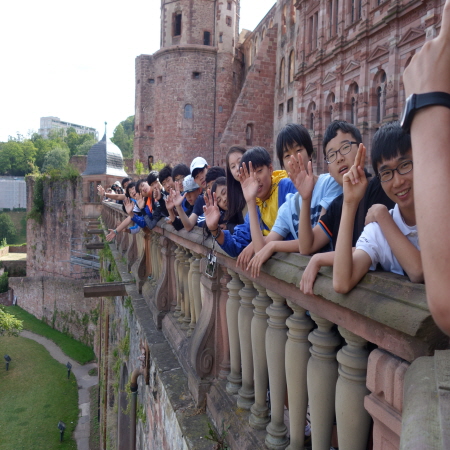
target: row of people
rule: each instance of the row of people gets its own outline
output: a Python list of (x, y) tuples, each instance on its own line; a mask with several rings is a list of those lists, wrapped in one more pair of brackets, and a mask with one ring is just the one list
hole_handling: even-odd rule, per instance
[[(190, 168), (180, 163), (173, 168), (167, 165), (159, 172), (151, 171), (147, 178), (136, 182), (124, 179), (125, 195), (109, 194), (110, 198), (122, 202), (128, 217), (106, 237), (110, 241), (120, 231), (134, 232), (143, 226), (151, 229), (163, 218), (177, 230), (203, 227), (226, 253), (237, 258), (237, 264), (255, 277), (259, 277), (261, 265), (276, 252), (299, 252), (306, 255), (313, 255), (301, 278), (300, 289), (307, 294), (312, 294), (315, 279), (321, 266), (333, 266), (333, 284), (337, 292), (345, 293), (352, 289), (367, 272), (380, 267), (384, 270), (408, 275), (412, 282), (423, 282), (423, 276), (415, 220), (413, 186), (413, 164), (410, 136), (402, 130), (398, 122), (387, 123), (374, 135), (371, 158), (375, 177), (365, 170), (366, 151), (358, 128), (344, 121), (332, 121), (324, 134), (323, 151), (329, 170), (329, 174), (315, 175), (312, 168), (313, 145), (308, 130), (300, 124), (289, 124), (282, 129), (277, 138), (276, 152), (282, 170), (274, 170), (270, 154), (262, 147), (247, 149), (232, 146), (226, 156), (226, 168), (210, 167), (203, 157), (193, 159)], [(105, 194), (100, 186), (99, 193)]]

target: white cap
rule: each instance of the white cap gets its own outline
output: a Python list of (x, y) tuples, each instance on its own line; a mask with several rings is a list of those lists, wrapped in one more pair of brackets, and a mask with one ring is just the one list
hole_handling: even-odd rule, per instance
[(202, 157), (195, 157), (191, 163), (190, 168), (191, 175), (192, 175), (194, 170), (197, 169), (204, 169), (208, 164), (206, 160)]

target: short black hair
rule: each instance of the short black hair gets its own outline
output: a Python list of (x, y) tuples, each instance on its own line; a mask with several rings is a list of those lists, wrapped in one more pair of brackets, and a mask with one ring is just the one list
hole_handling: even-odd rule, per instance
[(174, 181), (176, 177), (180, 175), (185, 176), (190, 175), (190, 171), (189, 167), (184, 164), (176, 164), (172, 170), (172, 177)]
[(206, 165), (202, 166), (204, 167), (196, 168), (194, 169), (191, 174), (193, 179), (195, 179), (195, 178), (198, 174), (199, 173), (204, 170), (204, 169), (208, 167), (207, 163)]
[(337, 132), (340, 131), (343, 133), (350, 133), (353, 137), (358, 143), (362, 143), (362, 137), (360, 132), (358, 128), (354, 125), (345, 121), (334, 120), (327, 128), (324, 134), (323, 141), (323, 153), (326, 158), (326, 146), (331, 140), (337, 136)]
[(303, 125), (291, 123), (285, 126), (279, 133), (277, 137), (276, 147), (277, 155), (280, 165), (283, 169), (284, 165), (284, 160), (283, 156), (288, 147), (292, 147), (296, 144), (305, 148), (309, 157), (311, 157), (313, 153), (313, 146), (312, 142), (311, 137), (307, 129)]
[(254, 169), (261, 168), (259, 167), (265, 166), (269, 167), (272, 162), (270, 155), (265, 148), (257, 146), (250, 149), (243, 155), (241, 161), (240, 166), (241, 168), (245, 162), (248, 170), (248, 163), (251, 161)]
[(135, 189), (137, 193), (140, 193), (140, 187), (142, 183), (147, 182), (147, 180), (145, 179), (140, 179), (136, 182)]
[(170, 177), (172, 177), (172, 167), (168, 164), (167, 164), (160, 170), (159, 175), (159, 180), (162, 185), (163, 181)]
[(124, 186), (127, 182), (132, 181), (132, 179), (128, 177), (126, 177), (122, 180), (121, 184), (123, 188)]
[(159, 175), (158, 171), (154, 170), (152, 170), (147, 177), (146, 182), (150, 185), (156, 181), (158, 180), (158, 175)]
[(125, 190), (125, 193), (126, 197), (130, 198), (129, 190), (134, 187), (136, 187), (136, 183), (132, 181), (127, 185), (127, 186)]
[(371, 153), (371, 160), (373, 169), (376, 175), (378, 172), (378, 166), (385, 160), (389, 160), (399, 156), (403, 156), (412, 148), (410, 135), (403, 130), (399, 121), (393, 121), (383, 125), (375, 134), (373, 138)]
[(227, 185), (227, 181), (226, 177), (222, 176), (223, 177), (218, 177), (215, 181), (211, 189), (211, 193), (217, 192), (216, 191), (219, 186), (225, 186)]
[(226, 170), (221, 167), (217, 166), (212, 166), (214, 167), (209, 168), (205, 178), (206, 183), (208, 183), (219, 178), (220, 177), (225, 177), (226, 175), (225, 171)]

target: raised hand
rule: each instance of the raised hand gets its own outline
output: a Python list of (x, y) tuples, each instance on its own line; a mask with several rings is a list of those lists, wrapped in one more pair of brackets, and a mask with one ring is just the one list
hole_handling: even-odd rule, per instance
[(249, 263), (247, 267), (247, 271), (250, 271), (252, 277), (255, 278), (259, 277), (260, 273), (260, 269), (263, 264), (272, 256), (273, 252), (272, 246), (270, 241), (259, 251), (255, 254)]
[(244, 196), (247, 203), (256, 200), (257, 194), (259, 184), (257, 180), (256, 181), (255, 171), (253, 167), (251, 160), (248, 164), (250, 165), (248, 170), (246, 164), (242, 164), (242, 166), (239, 171), (239, 178)]
[(220, 213), (219, 208), (217, 205), (216, 193), (211, 194), (210, 188), (208, 189), (204, 196), (205, 204), (203, 207), (206, 225), (210, 231), (217, 231), (218, 225), (220, 218)]
[(362, 198), (363, 198), (367, 188), (368, 182), (365, 174), (363, 170), (366, 152), (365, 146), (361, 143), (359, 146), (357, 154), (353, 165), (348, 172), (344, 175), (343, 180), (344, 201), (345, 203), (358, 205)]
[(102, 197), (105, 195), (105, 189), (100, 185), (97, 186), (98, 195)]
[(173, 209), (175, 206), (174, 202), (173, 200), (175, 191), (172, 189), (171, 188), (169, 195), (166, 200), (166, 207), (168, 211)]
[(123, 202), (126, 211), (129, 216), (132, 217), (134, 216), (133, 207), (134, 209), (134, 202), (132, 202), (129, 198), (125, 198)]
[(181, 183), (177, 182), (175, 184), (175, 190), (172, 190), (173, 194), (173, 200), (174, 206), (181, 206), (181, 205), (183, 201), (186, 196), (186, 193), (183, 195), (180, 194), (180, 184)]
[(312, 161), (308, 161), (308, 170), (305, 169), (304, 163), (302, 158), (300, 156), (298, 159), (291, 155), (287, 164), (288, 174), (291, 180), (294, 184), (303, 200), (309, 200), (312, 196), (313, 191), (314, 187), (314, 176), (312, 168)]
[(367, 224), (374, 222), (378, 222), (380, 221), (382, 217), (390, 216), (388, 209), (385, 205), (381, 204), (373, 204), (369, 209), (366, 215), (365, 221), (365, 225), (369, 225)]

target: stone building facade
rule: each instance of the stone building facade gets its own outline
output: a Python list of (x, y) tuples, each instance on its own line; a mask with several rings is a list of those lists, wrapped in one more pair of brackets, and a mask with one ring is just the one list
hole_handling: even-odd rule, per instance
[(416, 52), (439, 32), (443, 0), (398, 0), (390, 2), (379, 0), (278, 0), (252, 33), (244, 29), (238, 37), (240, 1), (181, 0), (161, 3), (161, 49), (153, 55), (142, 55), (136, 58), (136, 109), (135, 158), (144, 162), (149, 154), (168, 163), (189, 162), (199, 154), (215, 164), (223, 163), (226, 150), (232, 145), (252, 146), (261, 144), (273, 152), (277, 132), (286, 124), (292, 122), (302, 123), (310, 130), (315, 148), (314, 162), (319, 172), (326, 172), (321, 143), (326, 126), (334, 119), (343, 119), (358, 125), (369, 150), (373, 134), (385, 122), (399, 118), (405, 101), (402, 73)]

